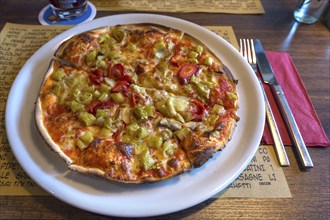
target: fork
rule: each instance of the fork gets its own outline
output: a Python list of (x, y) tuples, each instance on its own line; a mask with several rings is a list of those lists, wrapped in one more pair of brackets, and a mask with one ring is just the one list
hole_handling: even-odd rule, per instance
[[(289, 160), (287, 155), (281, 138), (276, 123), (275, 119), (273, 114), (266, 94), (264, 88), (260, 79), (258, 78), (263, 93), (264, 99), (266, 112), (266, 116), (267, 120), (271, 133), (274, 143), (275, 151), (279, 161), (280, 166), (289, 166), (290, 164)], [(250, 65), (256, 74), (258, 69), (257, 66), (256, 57), (255, 55), (253, 39), (240, 39), (240, 52), (241, 54), (244, 58)]]

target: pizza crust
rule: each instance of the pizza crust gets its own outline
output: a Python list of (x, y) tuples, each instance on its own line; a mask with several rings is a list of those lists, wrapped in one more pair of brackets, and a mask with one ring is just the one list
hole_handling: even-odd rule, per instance
[(39, 132), (48, 146), (50, 146), (52, 150), (58, 154), (68, 165), (72, 164), (72, 161), (53, 140), (49, 135), (47, 130), (43, 125), (43, 119), (41, 106), (39, 97), (36, 104), (35, 116), (36, 120), (36, 124)]
[[(39, 94), (35, 105), (35, 120), (37, 128), (43, 139), (48, 146), (55, 152), (68, 164), (72, 164), (72, 160), (63, 152), (59, 145), (55, 143), (44, 125), (43, 112), (40, 96), (40, 92)], [(55, 60), (53, 59), (51, 62), (49, 67), (42, 82), (43, 86), (46, 80), (54, 70), (55, 69), (57, 65)]]
[(236, 121), (232, 119), (225, 124), (227, 125), (222, 128), (223, 134), (226, 138), (224, 138), (220, 141), (214, 140), (208, 139), (210, 138), (205, 138), (206, 135), (210, 135), (208, 131), (203, 134), (198, 135), (194, 133), (190, 133), (185, 139), (183, 143), (183, 146), (187, 153), (187, 157), (195, 169), (202, 166), (211, 158), (212, 158), (215, 153), (224, 149), (226, 145), (230, 140), (234, 130), (236, 126)]
[(97, 176), (105, 179), (123, 183), (128, 184), (132, 184), (151, 183), (160, 182), (180, 175), (185, 172), (191, 170), (189, 169), (181, 170), (172, 174), (171, 176), (161, 177), (149, 177), (143, 178), (136, 180), (121, 180), (113, 178), (110, 177), (105, 174), (105, 172), (99, 169), (95, 168), (88, 168), (78, 165), (72, 164), (67, 167), (72, 170), (80, 173), (89, 175), (93, 176)]

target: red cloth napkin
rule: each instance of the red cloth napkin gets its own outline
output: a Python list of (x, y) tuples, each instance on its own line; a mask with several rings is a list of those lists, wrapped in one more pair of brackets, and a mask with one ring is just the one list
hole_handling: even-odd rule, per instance
[[(306, 146), (330, 146), (330, 143), (317, 115), (314, 108), (296, 68), (289, 54), (284, 52), (273, 52), (267, 51), (266, 54), (273, 69), (277, 79), (283, 90), (294, 116), (296, 122), (300, 130), (300, 132), (305, 142)], [(286, 127), (269, 85), (263, 84), (272, 109), (284, 145), (293, 145)], [(263, 144), (273, 144), (272, 137), (266, 123), (262, 141)]]

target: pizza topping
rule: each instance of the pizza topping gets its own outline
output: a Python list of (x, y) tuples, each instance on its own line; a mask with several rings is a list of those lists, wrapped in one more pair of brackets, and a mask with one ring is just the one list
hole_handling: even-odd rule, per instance
[(118, 63), (119, 64), (116, 64), (112, 66), (110, 76), (116, 80), (122, 80), (120, 79), (126, 75), (126, 71), (123, 65)]
[(126, 48), (128, 50), (131, 52), (135, 52), (137, 48), (137, 46), (135, 44), (131, 43), (129, 43)]
[(181, 68), (179, 72), (178, 77), (181, 83), (186, 84), (189, 82), (190, 78), (194, 75), (199, 71), (199, 67), (197, 65), (193, 64), (186, 64)]
[(115, 143), (115, 145), (120, 152), (125, 156), (129, 158), (131, 158), (133, 154), (133, 150), (134, 148), (131, 144), (123, 142), (119, 142)]
[(95, 115), (98, 109), (109, 109), (113, 107), (114, 105), (115, 104), (111, 101), (105, 101), (101, 102), (97, 101), (94, 101), (90, 103), (86, 108), (88, 112), (94, 115)]
[(111, 91), (114, 93), (118, 93), (119, 92), (125, 95), (126, 96), (128, 96), (128, 89), (130, 84), (126, 81), (119, 81)]
[(195, 77), (193, 76), (190, 81), (193, 87), (192, 87), (201, 98), (204, 99), (208, 100), (209, 98), (210, 93), (212, 88), (213, 88), (213, 82), (211, 81), (203, 80), (197, 77)]
[(200, 55), (201, 55), (204, 49), (203, 46), (199, 45), (197, 45), (192, 49), (195, 51)]
[(93, 134), (90, 132), (88, 131), (83, 135), (78, 138), (87, 146), (94, 140)]
[(174, 133), (182, 142), (185, 138), (188, 134), (189, 134), (191, 130), (188, 128), (183, 128), (179, 130), (174, 132)]
[(52, 79), (57, 80), (55, 81), (59, 81), (66, 76), (66, 74), (63, 69), (59, 69), (53, 74), (52, 75)]
[(94, 115), (90, 113), (86, 112), (82, 112), (78, 114), (78, 119), (87, 126), (89, 126), (93, 125), (96, 119)]
[(138, 128), (135, 133), (136, 138), (140, 140), (146, 138), (148, 135), (148, 131), (146, 127), (142, 126)]
[(112, 61), (118, 61), (122, 59), (122, 53), (120, 51), (112, 50), (108, 52), (107, 53), (107, 57)]
[(80, 150), (83, 150), (88, 147), (85, 143), (84, 145), (84, 142), (79, 139), (77, 139), (76, 142), (76, 146), (78, 146)]
[(137, 75), (144, 73), (145, 72), (145, 68), (143, 64), (139, 63), (137, 63), (135, 69), (136, 74), (139, 74)]
[(198, 58), (197, 57), (200, 55), (198, 53), (194, 51), (190, 51), (188, 54), (188, 57), (194, 60)]
[(89, 80), (94, 84), (99, 85), (103, 82), (104, 78), (102, 71), (103, 70), (97, 69), (96, 69), (91, 73), (89, 75)]
[(213, 58), (211, 57), (206, 57), (204, 60), (204, 64), (210, 66), (212, 66), (213, 62)]
[(203, 120), (202, 119), (205, 114), (206, 110), (203, 104), (200, 102), (196, 100), (194, 100), (193, 99), (191, 108), (190, 110), (193, 115), (193, 119), (197, 121)]
[(76, 101), (81, 104), (86, 105), (90, 104), (93, 98), (93, 94), (88, 92), (79, 92), (79, 93), (76, 98)]
[(134, 106), (132, 110), (135, 117), (138, 121), (142, 122), (147, 120), (148, 118), (148, 112), (146, 111), (144, 106)]
[(162, 126), (167, 128), (171, 130), (172, 131), (176, 131), (180, 129), (181, 129), (182, 125), (181, 123), (173, 119), (169, 118), (170, 119), (166, 118), (162, 118), (159, 122), (159, 126)]
[(210, 111), (210, 112), (215, 114), (218, 115), (222, 115), (220, 114), (224, 113), (225, 110), (223, 106), (218, 104), (215, 104)]
[(226, 92), (227, 97), (231, 100), (236, 101), (237, 99), (238, 98), (236, 93), (230, 92)]
[(87, 54), (86, 53), (85, 61), (86, 59), (86, 63), (88, 66), (92, 66), (96, 63), (95, 62), (97, 55), (97, 50), (94, 50), (92, 51)]
[[(165, 141), (163, 145), (163, 153), (168, 156), (169, 156), (173, 155), (175, 151), (178, 147), (178, 144), (174, 141), (171, 139), (166, 141)], [(174, 168), (175, 166), (176, 168), (175, 164), (172, 164)]]
[(156, 148), (158, 149), (162, 147), (163, 141), (162, 137), (160, 136), (150, 135), (152, 136), (148, 136), (147, 145), (152, 148)]
[(125, 34), (124, 30), (121, 29), (123, 28), (117, 27), (113, 29), (111, 33), (113, 37), (116, 41), (120, 43), (121, 42), (122, 42), (125, 37), (126, 34)]
[(168, 162), (167, 162), (169, 166), (175, 168), (179, 166), (179, 160), (175, 158), (170, 159)]
[(84, 105), (80, 103), (77, 103), (79, 102), (72, 100), (74, 101), (69, 102), (69, 105), (72, 112), (77, 112), (83, 109), (84, 107)]
[(125, 102), (126, 101), (126, 97), (121, 93), (119, 92), (117, 93), (112, 93), (109, 95), (111, 100), (112, 100), (116, 103), (120, 104)]
[(148, 149), (144, 151), (140, 154), (140, 156), (141, 162), (143, 166), (144, 171), (145, 170), (149, 170), (156, 162), (156, 161), (151, 155)]

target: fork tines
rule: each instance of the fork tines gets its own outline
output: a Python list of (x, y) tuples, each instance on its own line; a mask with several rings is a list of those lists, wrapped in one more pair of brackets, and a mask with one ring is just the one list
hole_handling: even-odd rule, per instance
[(240, 52), (244, 58), (248, 61), (248, 63), (252, 64), (256, 64), (256, 58), (255, 54), (254, 45), (253, 39), (240, 39)]

